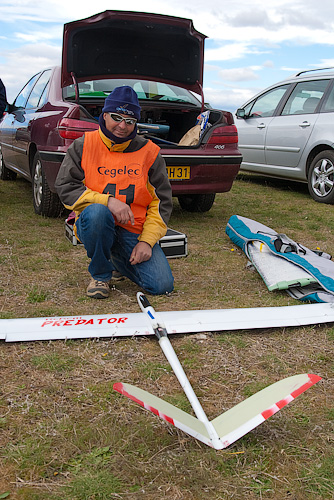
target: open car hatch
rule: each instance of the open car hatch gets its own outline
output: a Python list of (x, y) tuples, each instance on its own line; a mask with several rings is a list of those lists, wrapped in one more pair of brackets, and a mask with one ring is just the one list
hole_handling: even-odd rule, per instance
[(134, 78), (165, 82), (191, 90), (202, 96), (204, 49), (204, 41), (206, 36), (195, 30), (191, 20), (169, 16), (145, 13), (108, 10), (85, 19), (64, 24), (62, 64), (62, 87), (75, 83), (93, 79), (122, 78)]

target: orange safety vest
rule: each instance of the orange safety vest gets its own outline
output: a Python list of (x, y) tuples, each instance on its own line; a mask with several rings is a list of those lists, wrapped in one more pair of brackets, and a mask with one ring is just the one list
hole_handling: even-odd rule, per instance
[(138, 234), (142, 232), (144, 221), (145, 223), (147, 208), (153, 199), (148, 189), (148, 172), (161, 149), (150, 140), (138, 151), (126, 153), (122, 152), (109, 151), (101, 139), (98, 131), (85, 133), (85, 135), (81, 165), (85, 174), (85, 184), (87, 188), (104, 194), (108, 194), (129, 205), (134, 215), (135, 221), (135, 225), (127, 224), (116, 224), (125, 228), (129, 231)]

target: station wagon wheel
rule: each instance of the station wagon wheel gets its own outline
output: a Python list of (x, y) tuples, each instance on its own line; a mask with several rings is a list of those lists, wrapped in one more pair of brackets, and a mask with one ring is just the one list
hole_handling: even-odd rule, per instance
[(14, 172), (8, 169), (5, 165), (1, 148), (1, 145), (0, 148), (0, 179), (3, 180), (15, 180), (17, 176), (16, 172)]
[(179, 195), (178, 198), (179, 203), (182, 209), (191, 212), (206, 212), (210, 210), (214, 202), (215, 198), (215, 193), (208, 193), (210, 194), (205, 194), (183, 195)]
[(334, 152), (330, 150), (325, 150), (317, 155), (312, 162), (310, 168), (308, 178), (308, 186), (310, 194), (315, 201), (323, 203), (334, 204)]
[(57, 194), (52, 192), (51, 191), (48, 185), (40, 156), (41, 155), (37, 152), (34, 157), (32, 171), (32, 182), (33, 204), (35, 212), (40, 215), (51, 217), (57, 217), (63, 212), (63, 206), (61, 203)]

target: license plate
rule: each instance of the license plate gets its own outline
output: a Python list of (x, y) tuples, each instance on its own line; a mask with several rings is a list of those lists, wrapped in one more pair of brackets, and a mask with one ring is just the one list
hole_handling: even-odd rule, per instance
[(190, 179), (190, 166), (166, 166), (169, 179), (170, 180), (185, 180)]

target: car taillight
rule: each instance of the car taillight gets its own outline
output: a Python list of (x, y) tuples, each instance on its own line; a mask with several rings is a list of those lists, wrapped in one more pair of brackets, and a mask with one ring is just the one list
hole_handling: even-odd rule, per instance
[(213, 128), (212, 132), (207, 141), (207, 144), (233, 144), (238, 143), (238, 134), (237, 129), (235, 125), (227, 125), (225, 126), (220, 126)]
[(62, 138), (67, 139), (73, 140), (82, 136), (86, 131), (90, 131), (98, 129), (98, 123), (86, 122), (88, 121), (74, 119), (70, 118), (62, 118), (58, 125), (58, 129), (59, 133)]

